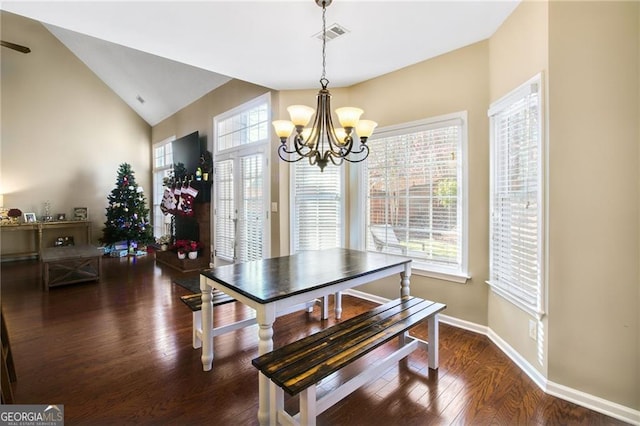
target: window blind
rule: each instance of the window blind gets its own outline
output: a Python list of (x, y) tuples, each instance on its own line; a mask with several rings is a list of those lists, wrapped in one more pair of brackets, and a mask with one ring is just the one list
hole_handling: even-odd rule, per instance
[(235, 244), (236, 213), (234, 191), (233, 168), (233, 160), (216, 161), (215, 168), (215, 207), (214, 211), (215, 221), (215, 255), (229, 261), (235, 260), (235, 252), (234, 248)]
[(388, 132), (382, 131), (369, 140), (370, 154), (366, 165), (367, 191), (367, 233), (366, 244), (367, 250), (407, 255), (415, 260), (424, 269), (465, 275), (464, 253), (463, 186), (463, 121), (460, 117), (444, 119), (431, 119), (417, 124), (411, 123)]
[(542, 151), (540, 77), (528, 82), (491, 107), (489, 113), (491, 121), (491, 167), (492, 171), (491, 194), (490, 253), (490, 275), (489, 282), (493, 290), (528, 312), (538, 315), (543, 314), (542, 297), (542, 249), (543, 245), (542, 222)]
[(294, 171), (293, 198), (292, 202), (294, 215), (292, 229), (293, 251), (325, 249), (342, 246), (343, 219), (341, 190), (342, 180), (342, 167), (326, 167), (322, 173), (318, 167), (313, 167), (303, 160), (295, 163)]
[(264, 203), (263, 194), (264, 185), (263, 178), (263, 170), (264, 154), (256, 154), (240, 158), (242, 182), (241, 190), (242, 192), (242, 205), (240, 217), (238, 243), (239, 249), (237, 255), (239, 263), (263, 258), (263, 252)]

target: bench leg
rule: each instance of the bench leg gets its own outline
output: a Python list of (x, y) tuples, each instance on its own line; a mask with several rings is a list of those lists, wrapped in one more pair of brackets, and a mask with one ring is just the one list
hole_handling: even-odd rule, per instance
[(271, 397), (270, 404), (269, 415), (270, 423), (269, 421), (270, 426), (275, 426), (279, 424), (278, 418), (278, 414), (280, 411), (284, 411), (284, 394), (282, 389), (273, 382), (270, 382), (270, 386), (272, 398)]
[(300, 416), (299, 420), (301, 425), (310, 426), (315, 426), (316, 422), (316, 385), (312, 385), (300, 393), (299, 401), (300, 407)]
[[(324, 296), (320, 299), (321, 311), (321, 320), (325, 320), (329, 318), (329, 295)], [(341, 316), (342, 310), (341, 296), (341, 292), (337, 292), (334, 294), (335, 300), (335, 318), (340, 320)]]
[(202, 332), (202, 324), (201, 311), (192, 311), (192, 345), (194, 349), (198, 349), (198, 348), (202, 347), (202, 341), (198, 334)]
[(439, 361), (438, 357), (439, 345), (439, 336), (438, 315), (436, 314), (428, 317), (428, 333), (429, 337), (428, 344), (428, 364), (429, 368), (434, 370), (438, 369)]
[(327, 295), (328, 296), (323, 296), (321, 299), (321, 320), (325, 320), (329, 318), (328, 308), (329, 304), (329, 296)]
[(342, 305), (341, 292), (336, 292), (334, 296), (336, 298), (334, 299), (335, 305), (335, 318), (337, 319), (341, 319), (342, 307)]

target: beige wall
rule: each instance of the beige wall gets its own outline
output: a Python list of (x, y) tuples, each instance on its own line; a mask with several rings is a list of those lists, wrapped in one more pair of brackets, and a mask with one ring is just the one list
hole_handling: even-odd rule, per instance
[[(487, 108), (489, 96), (487, 83), (489, 79), (488, 42), (484, 41), (441, 56), (368, 81), (351, 88), (351, 103), (363, 107), (366, 116), (378, 122), (381, 127), (466, 110), (468, 114), (469, 213), (469, 273), (472, 277), (465, 285), (426, 277), (414, 274), (412, 278), (412, 294), (446, 303), (447, 307), (446, 314), (464, 320), (487, 326), (487, 287), (485, 283), (488, 277), (488, 210), (489, 153)], [(374, 293), (386, 297), (396, 297), (399, 282), (386, 280), (379, 283), (363, 286), (360, 290)]]
[[(490, 102), (494, 102), (539, 73), (543, 73), (544, 88), (547, 92), (549, 76), (548, 67), (548, 3), (543, 1), (524, 1), (510, 16), (490, 39), (490, 77), (489, 82)], [(541, 320), (538, 341), (529, 338), (529, 320), (536, 320), (501, 297), (490, 291), (488, 299), (488, 326), (541, 373), (546, 375), (546, 327), (547, 318)], [(489, 196), (488, 191), (485, 196)]]
[(45, 28), (40, 23), (1, 11), (2, 39), (31, 47), (32, 53), (23, 54), (5, 48), (1, 49), (1, 172), (0, 191), (4, 196), (4, 206), (20, 208), (24, 212), (34, 212), (40, 217), (43, 213), (43, 203), (49, 200), (53, 213), (71, 213), (74, 206), (87, 206), (93, 225), (93, 240), (101, 237), (108, 195), (115, 185), (118, 167), (122, 162), (129, 162), (136, 173), (136, 182), (143, 186), (148, 201), (151, 195), (150, 172), (150, 127)]
[(549, 380), (640, 410), (639, 337), (638, 263), (640, 258), (638, 234), (639, 201), (638, 174), (640, 167), (638, 121), (640, 115), (638, 91), (639, 58), (638, 51), (638, 2), (552, 2), (549, 7), (550, 146), (549, 331)]

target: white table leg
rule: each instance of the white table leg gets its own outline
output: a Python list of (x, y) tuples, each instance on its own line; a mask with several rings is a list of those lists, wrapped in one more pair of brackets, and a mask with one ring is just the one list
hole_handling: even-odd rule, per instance
[[(276, 317), (275, 304), (268, 304), (266, 305), (260, 305), (257, 309), (256, 316), (259, 328), (258, 332), (259, 336), (258, 350), (260, 356), (273, 350), (273, 325)], [(269, 411), (271, 398), (270, 393), (270, 380), (264, 375), (259, 372), (259, 401), (258, 420), (260, 425), (266, 425), (270, 424), (270, 415)]]
[(200, 274), (200, 286), (202, 297), (201, 319), (202, 335), (202, 353), (201, 358), (203, 366), (203, 370), (207, 371), (211, 370), (214, 353), (212, 329), (213, 329), (213, 315), (212, 292), (212, 287), (207, 284), (207, 278)]
[(428, 318), (428, 333), (429, 337), (428, 342), (428, 364), (429, 368), (434, 370), (438, 369), (439, 363), (438, 353), (439, 349), (439, 336), (438, 315), (436, 314)]
[(411, 263), (406, 263), (404, 272), (401, 272), (401, 297), (409, 296), (410, 294), (410, 287), (411, 267)]

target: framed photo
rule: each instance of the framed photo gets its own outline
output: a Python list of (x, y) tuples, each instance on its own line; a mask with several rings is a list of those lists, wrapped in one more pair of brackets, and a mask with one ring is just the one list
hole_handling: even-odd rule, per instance
[(35, 213), (24, 213), (24, 221), (27, 223), (33, 223), (37, 222), (36, 215)]
[(88, 209), (85, 207), (76, 207), (73, 209), (74, 215), (74, 220), (84, 220), (82, 221), (88, 220)]
[(66, 214), (64, 213), (58, 213), (57, 216), (57, 220), (60, 221), (65, 221), (66, 219)]

